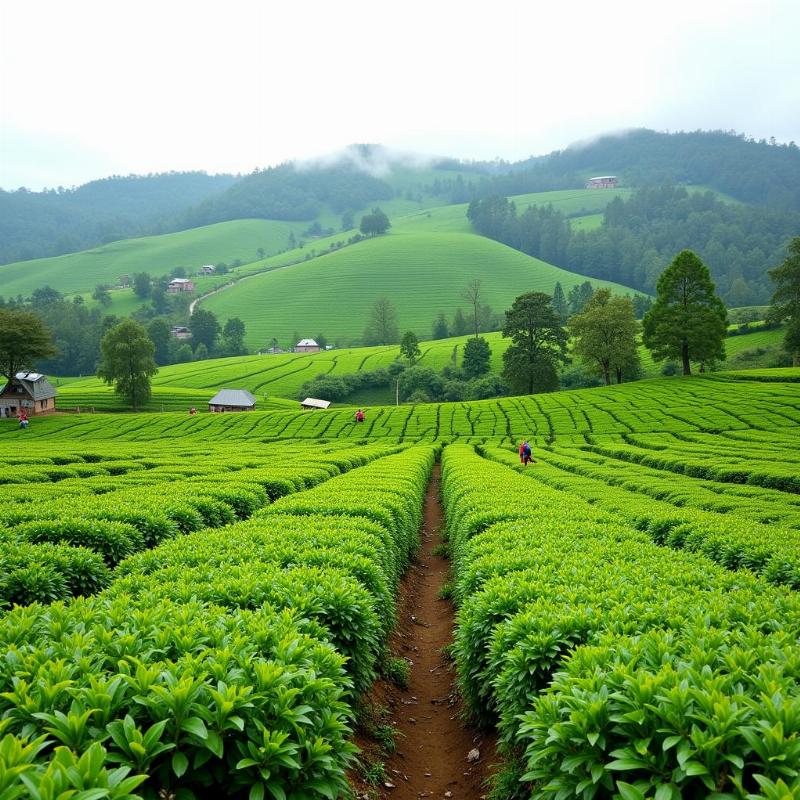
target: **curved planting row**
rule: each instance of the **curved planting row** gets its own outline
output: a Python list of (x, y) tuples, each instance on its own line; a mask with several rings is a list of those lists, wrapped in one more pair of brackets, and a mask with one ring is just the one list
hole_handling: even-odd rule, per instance
[[(382, 458), (298, 494), (264, 508), (248, 520), (224, 528), (201, 530), (142, 552), (123, 562), (112, 587), (89, 599), (16, 608), (0, 619), (0, 768), (0, 797), (27, 797), (32, 788), (50, 798), (40, 787), (91, 790), (129, 781), (124, 792), (90, 795), (154, 799), (163, 797), (336, 798), (346, 792), (345, 772), (355, 749), (350, 743), (353, 694), (369, 685), (392, 621), (397, 581), (415, 544), (424, 493), (434, 454), (433, 447), (416, 447)], [(69, 769), (78, 756), (93, 766)]]
[(192, 468), (193, 476), (182, 479), (173, 472), (157, 475), (155, 467), (144, 472), (149, 482), (140, 486), (116, 478), (112, 484), (89, 477), (80, 482), (91, 489), (89, 494), (71, 494), (24, 503), (24, 494), (0, 505), (0, 516), (6, 529), (0, 530), (0, 556), (6, 566), (0, 578), (0, 604), (47, 602), (72, 596), (93, 594), (110, 583), (113, 570), (122, 559), (181, 534), (209, 527), (219, 527), (245, 518), (273, 499), (311, 486), (398, 449), (380, 445), (353, 447), (316, 451), (305, 448), (272, 446), (235, 468), (225, 458), (226, 448), (217, 448), (209, 460), (192, 456), (200, 465)]
[[(773, 498), (767, 498), (762, 508), (752, 514), (763, 515), (763, 522), (754, 522), (736, 510), (739, 504), (735, 495), (713, 494), (719, 508), (732, 511), (725, 514), (689, 507), (693, 494), (703, 491), (690, 486), (692, 479), (675, 476), (662, 486), (655, 486), (647, 477), (635, 478), (617, 471), (603, 463), (593, 464), (572, 456), (562, 448), (537, 450), (536, 468), (521, 469), (515, 455), (499, 448), (486, 447), (479, 449), (490, 458), (520, 471), (528, 478), (589, 501), (629, 525), (647, 533), (658, 544), (701, 553), (727, 569), (750, 569), (772, 583), (800, 589), (800, 530), (765, 523), (770, 520), (784, 523), (796, 519), (797, 511), (793, 506), (770, 503)], [(673, 498), (674, 504), (639, 494), (642, 489)], [(754, 499), (747, 498), (747, 506), (753, 508)], [(703, 502), (709, 502), (703, 492)]]
[(443, 458), (443, 491), (459, 607), (455, 650), (462, 692), (475, 719), (498, 724), (505, 752), (517, 773), (505, 788), (508, 797), (567, 798), (791, 797), (800, 791), (800, 654), (800, 598), (748, 575), (718, 568), (702, 555), (659, 548), (643, 533), (570, 494), (542, 486), (500, 464), (480, 458), (469, 446), (446, 447)]

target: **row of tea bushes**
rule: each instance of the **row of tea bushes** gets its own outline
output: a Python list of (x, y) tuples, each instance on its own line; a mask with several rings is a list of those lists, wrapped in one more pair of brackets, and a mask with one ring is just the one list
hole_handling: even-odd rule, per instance
[[(311, 498), (301, 510), (267, 506), (248, 520), (217, 529), (204, 529), (141, 552), (121, 564), (111, 587), (93, 598), (13, 609), (0, 619), (0, 715), (7, 733), (23, 747), (45, 735), (48, 744), (27, 763), (27, 773), (40, 777), (58, 758), (57, 744), (82, 754), (97, 746), (106, 773), (118, 764), (147, 779), (131, 797), (212, 797), (337, 798), (347, 793), (345, 775), (355, 748), (350, 744), (353, 692), (365, 689), (374, 675), (393, 617), (397, 580), (414, 542), (408, 526), (417, 524), (435, 449), (430, 446), (409, 448), (330, 479), (335, 492), (325, 495), (325, 483), (298, 494)], [(334, 512), (330, 497), (358, 497), (360, 487), (373, 487), (356, 514), (341, 504)], [(359, 513), (372, 507), (392, 523), (388, 528)], [(22, 776), (11, 776), (13, 790), (21, 786)]]
[[(200, 475), (177, 481), (164, 475), (145, 486), (122, 484), (100, 494), (67, 494), (61, 498), (25, 503), (13, 498), (0, 506), (0, 514), (7, 529), (0, 538), (0, 555), (9, 566), (0, 577), (0, 604), (44, 602), (95, 592), (109, 584), (112, 569), (124, 558), (177, 536), (208, 527), (220, 527), (248, 517), (272, 499), (313, 486), (397, 449), (383, 445), (330, 447), (317, 454), (307, 448), (274, 446), (265, 449), (264, 454), (239, 463), (236, 470), (221, 471), (225, 463), (225, 450), (213, 452), (210, 466), (201, 462)], [(88, 478), (83, 483), (98, 488), (95, 478)], [(38, 550), (43, 544), (56, 545), (56, 549)], [(146, 473), (152, 481), (153, 468)]]
[[(458, 444), (444, 449), (443, 492), (459, 607), (455, 649), (461, 689), (475, 719), (497, 724), (506, 754), (521, 770), (516, 797), (550, 798), (758, 796), (762, 783), (783, 787), (784, 797), (800, 788), (800, 684), (798, 636), (800, 632), (800, 598), (749, 575), (720, 569), (701, 555), (659, 548), (643, 533), (570, 494), (541, 485), (500, 464), (480, 458), (472, 448)], [(693, 646), (701, 632), (707, 642), (726, 642), (719, 652)]]
[(741, 453), (738, 458), (730, 457), (724, 460), (712, 454), (690, 453), (679, 450), (652, 451), (621, 443), (608, 444), (595, 444), (589, 447), (592, 451), (608, 457), (631, 461), (660, 470), (670, 471), (696, 478), (735, 483), (744, 483), (791, 493), (800, 493), (800, 476), (797, 463), (776, 462), (767, 458), (759, 460), (757, 452)]
[[(530, 479), (584, 499), (612, 514), (627, 524), (645, 532), (658, 544), (701, 553), (727, 569), (749, 569), (773, 583), (800, 590), (800, 531), (754, 522), (733, 511), (723, 514), (692, 508), (682, 504), (693, 494), (692, 479), (681, 476), (670, 477), (667, 487), (655, 488), (647, 479), (623, 478), (610, 466), (606, 475), (603, 463), (588, 463), (561, 448), (537, 451), (535, 468), (523, 469), (512, 452), (486, 446), (480, 450), (491, 458), (521, 471)], [(637, 490), (650, 485), (652, 492), (671, 497), (678, 505), (638, 494)], [(763, 513), (787, 519), (792, 511), (782, 517), (779, 507), (773, 503), (771, 512), (765, 509)], [(724, 496), (719, 496), (719, 503), (726, 503)], [(735, 496), (729, 504), (737, 506)]]

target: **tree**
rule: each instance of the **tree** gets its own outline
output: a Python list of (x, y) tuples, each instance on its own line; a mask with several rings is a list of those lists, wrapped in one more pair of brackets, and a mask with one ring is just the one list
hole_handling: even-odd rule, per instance
[(341, 230), (346, 231), (351, 230), (354, 226), (354, 212), (349, 209), (342, 214), (341, 221)]
[(154, 346), (154, 356), (155, 360), (158, 365), (165, 365), (169, 363), (170, 359), (170, 346), (172, 338), (169, 324), (162, 318), (156, 318), (150, 322), (147, 328), (148, 335)]
[(193, 345), (196, 349), (197, 345), (204, 344), (210, 353), (213, 349), (220, 332), (220, 326), (216, 317), (212, 312), (202, 308), (196, 308), (189, 321), (188, 326), (192, 334)]
[(439, 312), (439, 313), (434, 321), (432, 328), (432, 338), (436, 340), (448, 338), (449, 334), (448, 325), (444, 312)]
[(150, 295), (152, 282), (149, 274), (145, 272), (135, 273), (133, 277), (133, 284), (134, 292), (140, 299), (145, 299)]
[(104, 307), (108, 307), (112, 302), (111, 294), (107, 285), (102, 284), (98, 284), (93, 291), (92, 298), (98, 302)]
[(396, 311), (392, 303), (385, 297), (379, 297), (375, 302), (364, 335), (365, 345), (384, 345), (397, 343), (399, 339)]
[(246, 333), (245, 323), (239, 317), (235, 317), (227, 320), (223, 329), (224, 349), (225, 355), (234, 356), (244, 355), (246, 351), (244, 340)]
[(453, 336), (464, 336), (469, 330), (467, 322), (461, 309), (460, 308), (454, 313), (453, 324), (451, 332)]
[(643, 319), (643, 341), (656, 360), (677, 359), (682, 362), (684, 375), (691, 375), (691, 360), (705, 364), (725, 357), (724, 343), (727, 327), (727, 313), (722, 301), (717, 297), (707, 268), (696, 254), (688, 250), (682, 250), (658, 279), (656, 301)]
[(158, 370), (153, 357), (155, 348), (144, 327), (133, 320), (126, 319), (106, 333), (101, 343), (101, 361), (96, 374), (107, 383), (115, 385), (115, 392), (136, 410), (149, 400), (151, 393), (150, 379)]
[(324, 334), (320, 333), (315, 337), (315, 340), (319, 346), (321, 351), (323, 351), (327, 348), (328, 342), (327, 338)]
[(461, 295), (462, 299), (466, 300), (472, 307), (473, 327), (475, 337), (479, 336), (479, 313), (481, 294), (481, 280), (476, 278), (469, 282)]
[(613, 373), (621, 383), (624, 367), (635, 361), (638, 355), (636, 337), (637, 327), (632, 301), (628, 298), (612, 297), (610, 290), (604, 288), (596, 291), (581, 313), (569, 318), (569, 333), (575, 340), (573, 351), (585, 363), (592, 366), (603, 378), (606, 385), (610, 385)]
[(43, 287), (35, 289), (32, 293), (31, 298), (32, 305), (36, 307), (41, 307), (53, 304), (59, 302), (63, 297), (60, 292), (59, 292), (48, 285)]
[(400, 348), (401, 355), (405, 357), (409, 362), (412, 367), (416, 361), (420, 357), (421, 353), (419, 346), (419, 341), (416, 335), (411, 331), (407, 331), (403, 336), (401, 341)]
[(5, 307), (0, 309), (0, 373), (9, 381), (13, 379), (17, 372), (34, 368), (36, 360), (47, 358), (56, 354), (51, 335), (39, 317), (32, 312)]
[(200, 361), (208, 359), (209, 355), (209, 351), (205, 344), (201, 342), (196, 347), (192, 356), (192, 360), (196, 361)]
[(187, 363), (191, 361), (193, 357), (191, 346), (187, 342), (183, 342), (177, 349), (175, 355), (175, 363)]
[(568, 301), (569, 313), (573, 315), (579, 313), (592, 297), (594, 292), (592, 285), (589, 281), (584, 281), (583, 283), (574, 285), (570, 291), (568, 297)]
[(552, 297), (540, 292), (530, 292), (517, 297), (509, 310), (505, 312), (505, 321), (502, 331), (503, 337), (511, 337), (512, 343), (503, 355), (504, 367), (503, 376), (514, 392), (530, 394), (539, 391), (552, 391), (559, 387), (558, 371), (559, 365), (568, 361), (566, 354), (568, 338), (552, 305)]
[(372, 236), (384, 234), (391, 226), (389, 219), (385, 213), (378, 207), (372, 209), (371, 213), (364, 215), (360, 222), (360, 230), (363, 235), (368, 236)]
[(263, 247), (259, 247), (256, 252), (258, 260), (259, 259), (260, 260), (265, 258), (265, 251)]
[(569, 313), (567, 302), (563, 289), (559, 281), (554, 286), (553, 301), (553, 307), (561, 320), (562, 324), (566, 323)]
[(776, 286), (772, 299), (772, 307), (769, 318), (775, 321), (789, 321), (784, 341), (784, 348), (792, 356), (794, 366), (800, 366), (800, 237), (793, 237), (788, 246), (788, 255), (781, 265), (769, 271), (770, 276)]
[(471, 379), (483, 375), (489, 371), (491, 354), (491, 350), (488, 343), (484, 337), (473, 337), (468, 339), (464, 347), (464, 351), (462, 361), (462, 367), (467, 378)]

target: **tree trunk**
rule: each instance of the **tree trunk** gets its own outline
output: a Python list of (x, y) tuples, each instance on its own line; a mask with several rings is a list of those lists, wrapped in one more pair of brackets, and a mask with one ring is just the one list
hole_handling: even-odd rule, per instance
[(796, 351), (793, 355), (793, 366), (798, 367), (800, 367), (800, 351)]
[(691, 375), (691, 367), (689, 357), (689, 351), (688, 342), (684, 341), (682, 344), (682, 352), (683, 374), (686, 375)]
[(606, 368), (604, 365), (603, 370), (603, 375), (605, 382), (605, 386), (611, 385), (611, 376), (610, 371), (607, 366)]
[(622, 368), (618, 367), (616, 369), (616, 374), (617, 384), (621, 384), (623, 382), (622, 375)]

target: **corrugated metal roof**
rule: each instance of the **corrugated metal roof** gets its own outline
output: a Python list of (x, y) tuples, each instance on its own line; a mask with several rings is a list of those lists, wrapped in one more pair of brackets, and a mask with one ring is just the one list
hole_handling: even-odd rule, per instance
[[(19, 372), (15, 374), (15, 381), (23, 386), (30, 397), (34, 400), (43, 400), (57, 397), (57, 391), (49, 382), (43, 374), (32, 372)], [(5, 391), (6, 385), (0, 392)]]
[(318, 408), (322, 409), (326, 409), (330, 406), (330, 401), (326, 401), (318, 399), (312, 398), (307, 398), (301, 402), (301, 406), (306, 407)]
[(214, 405), (244, 407), (256, 406), (256, 398), (246, 390), (242, 389), (222, 389), (209, 401), (209, 405)]
[(296, 347), (300, 347), (304, 346), (309, 347), (319, 347), (318, 343), (312, 339), (302, 339), (297, 343)]

